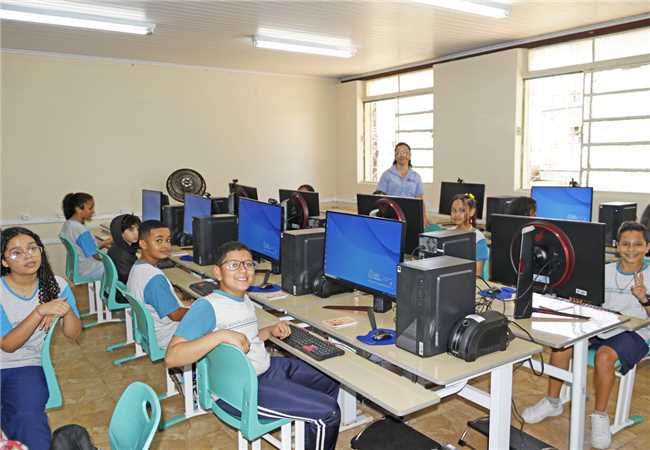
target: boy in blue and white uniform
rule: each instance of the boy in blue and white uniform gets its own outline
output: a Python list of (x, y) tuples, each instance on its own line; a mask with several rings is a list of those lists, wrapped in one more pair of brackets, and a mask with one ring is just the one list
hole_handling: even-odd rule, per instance
[(160, 261), (169, 257), (171, 253), (171, 234), (169, 229), (160, 222), (155, 220), (150, 220), (142, 223), (139, 230), (139, 246), (141, 250), (141, 257), (132, 267), (128, 277), (127, 289), (137, 300), (142, 302), (151, 314), (154, 323), (157, 340), (160, 347), (165, 350), (180, 321), (187, 311), (176, 295), (173, 287), (167, 277), (157, 266)]
[[(620, 256), (620, 261), (605, 265), (605, 300), (603, 307), (629, 316), (647, 319), (650, 306), (648, 293), (645, 283), (650, 281), (650, 267), (644, 260), (644, 256), (650, 249), (648, 238), (648, 231), (644, 225), (632, 221), (622, 223), (617, 234), (617, 250)], [(596, 350), (594, 383), (595, 387), (595, 400), (594, 411), (591, 417), (592, 447), (599, 449), (607, 449), (611, 444), (611, 433), (607, 406), (610, 394), (615, 381), (615, 363), (620, 360), (619, 372), (625, 374), (637, 364), (648, 352), (647, 341), (650, 337), (650, 327), (645, 327), (635, 331), (626, 331), (623, 327), (602, 334), (590, 340), (590, 349)], [(527, 423), (538, 423), (546, 418), (562, 414), (563, 408), (559, 398), (562, 381), (549, 377), (548, 395), (537, 403), (523, 411), (522, 416)], [(568, 369), (572, 354), (572, 348), (551, 352), (551, 364), (561, 368)]]
[[(338, 434), (340, 413), (337, 401), (339, 387), (338, 383), (300, 360), (294, 358), (270, 357), (263, 343), (272, 336), (283, 340), (291, 333), (290, 327), (281, 321), (274, 325), (259, 330), (254, 306), (246, 294), (255, 274), (255, 264), (247, 247), (238, 242), (229, 242), (219, 247), (214, 273), (220, 284), (220, 289), (207, 296), (197, 300), (183, 319), (169, 345), (165, 360), (167, 367), (179, 367), (196, 362), (221, 343), (227, 343), (238, 347), (245, 352), (258, 377), (258, 410), (260, 416), (293, 418), (305, 421), (305, 450), (334, 450)], [(232, 411), (235, 415), (239, 413), (224, 402), (221, 406)]]

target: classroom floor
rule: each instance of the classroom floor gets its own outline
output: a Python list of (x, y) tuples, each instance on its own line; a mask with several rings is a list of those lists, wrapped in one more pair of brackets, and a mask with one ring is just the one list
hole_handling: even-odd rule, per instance
[[(107, 431), (113, 408), (123, 390), (132, 382), (137, 380), (145, 382), (161, 393), (165, 385), (162, 364), (153, 364), (146, 358), (132, 361), (121, 367), (112, 366), (112, 360), (132, 353), (132, 347), (109, 353), (104, 350), (107, 345), (123, 340), (124, 324), (106, 324), (84, 331), (78, 342), (69, 341), (58, 330), (53, 340), (52, 354), (64, 397), (64, 408), (48, 412), (52, 429), (71, 423), (77, 423), (88, 429), (97, 447), (108, 449)], [(186, 421), (156, 435), (151, 449), (164, 450), (237, 449), (236, 432), (223, 424), (211, 413)], [(456, 396), (452, 396), (435, 406), (408, 418), (411, 426), (441, 443), (455, 443), (466, 427), (467, 421), (487, 415), (485, 411)], [(566, 405), (564, 414), (535, 425), (526, 425), (525, 430), (558, 449), (567, 449), (570, 405)], [(521, 368), (515, 372), (513, 395), (516, 406), (520, 409), (535, 402), (546, 390), (546, 379), (534, 376), (530, 370)], [(626, 429), (614, 436), (612, 449), (650, 450), (650, 422), (646, 422)], [(650, 418), (650, 367), (642, 365), (637, 375), (632, 413)], [(163, 414), (169, 417), (182, 411), (182, 402), (178, 397), (162, 401)], [(359, 432), (361, 428), (341, 432), (336, 450), (350, 450), (350, 439)], [(486, 438), (472, 431), (466, 441), (477, 449), (487, 448)], [(74, 289), (82, 311), (86, 309), (87, 297), (85, 289)], [(361, 405), (362, 413), (380, 418), (381, 413), (369, 406)], [(473, 384), (487, 389), (489, 377), (483, 377)], [(610, 401), (609, 413), (613, 415), (615, 408), (615, 390)], [(589, 420), (587, 419), (585, 448), (589, 448)], [(587, 402), (587, 411), (591, 411), (593, 402), (590, 398)], [(272, 449), (264, 442), (263, 449)], [(518, 426), (519, 422), (513, 419), (513, 424)], [(591, 387), (591, 370), (588, 381)]]

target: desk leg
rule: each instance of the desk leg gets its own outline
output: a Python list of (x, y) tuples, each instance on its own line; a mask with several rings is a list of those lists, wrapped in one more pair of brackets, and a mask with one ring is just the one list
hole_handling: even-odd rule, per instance
[(357, 407), (356, 394), (347, 391), (345, 387), (341, 386), (338, 398), (338, 402), (341, 413), (341, 423), (339, 428), (339, 432), (359, 426), (368, 423), (372, 420), (371, 417), (363, 415), (357, 415)]
[(490, 397), (490, 416), (489, 439), (489, 450), (501, 450), (510, 448), (511, 405), (513, 372), (512, 374), (512, 362), (493, 369), (491, 372)]
[(573, 349), (572, 374), (571, 401), (570, 436), (569, 450), (583, 450), (584, 441), (585, 404), (586, 400), (587, 365), (588, 349), (588, 341), (585, 339), (581, 339), (574, 344)]

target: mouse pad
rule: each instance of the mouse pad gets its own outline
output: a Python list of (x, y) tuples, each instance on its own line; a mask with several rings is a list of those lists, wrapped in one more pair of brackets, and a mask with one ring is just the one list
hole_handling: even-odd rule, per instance
[(193, 256), (191, 255), (184, 255), (180, 257), (180, 260), (185, 261), (193, 262)]
[(271, 292), (277, 292), (281, 290), (280, 286), (276, 284), (272, 284), (271, 286), (267, 288), (263, 288), (259, 286), (251, 286), (248, 288), (248, 292), (256, 292), (260, 293)]
[[(358, 340), (368, 345), (391, 345), (395, 344), (396, 340), (396, 331), (394, 330), (379, 328), (369, 331), (369, 333), (365, 335), (357, 336)], [(390, 335), (390, 337), (382, 340), (377, 340), (373, 339), (373, 336), (378, 333), (385, 333)]]
[(502, 287), (496, 294), (492, 293), (488, 290), (480, 290), (479, 294), (484, 297), (502, 300), (507, 300), (514, 296), (516, 289), (508, 287)]

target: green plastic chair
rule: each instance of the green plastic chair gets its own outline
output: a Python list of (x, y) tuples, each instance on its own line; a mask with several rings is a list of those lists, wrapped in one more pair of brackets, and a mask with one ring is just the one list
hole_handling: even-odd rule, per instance
[(44, 340), (41, 352), (41, 363), (44, 372), (49, 393), (49, 397), (46, 405), (46, 409), (58, 408), (63, 405), (63, 398), (51, 357), (51, 340), (59, 320), (58, 316), (51, 324)]
[(114, 450), (148, 450), (161, 420), (161, 408), (159, 400), (152, 388), (144, 383), (137, 381), (130, 384), (122, 394), (115, 407), (110, 422), (108, 432), (110, 447)]
[[(288, 437), (289, 443), (282, 442), (283, 448), (291, 448), (291, 419), (282, 418), (278, 419), (262, 418), (258, 417), (258, 381), (256, 373), (246, 355), (237, 347), (227, 344), (220, 344), (212, 350), (197, 363), (197, 379), (200, 404), (203, 409), (210, 410), (222, 421), (238, 430), (239, 449), (248, 448), (248, 443), (242, 440), (253, 442), (253, 448), (259, 448), (259, 438), (269, 439), (265, 435), (281, 426), (283, 441)], [(296, 421), (297, 426), (295, 443), (296, 449), (304, 447), (304, 422)], [(242, 413), (240, 417), (233, 416), (219, 405), (215, 398), (222, 400)]]
[(97, 313), (96, 308), (96, 301), (95, 299), (98, 294), (95, 284), (102, 280), (98, 279), (94, 279), (80, 276), (78, 271), (79, 263), (79, 254), (74, 244), (64, 235), (58, 235), (66, 250), (65, 276), (73, 285), (88, 284), (89, 302), (89, 311), (85, 312), (80, 315), (81, 318), (89, 317)]

